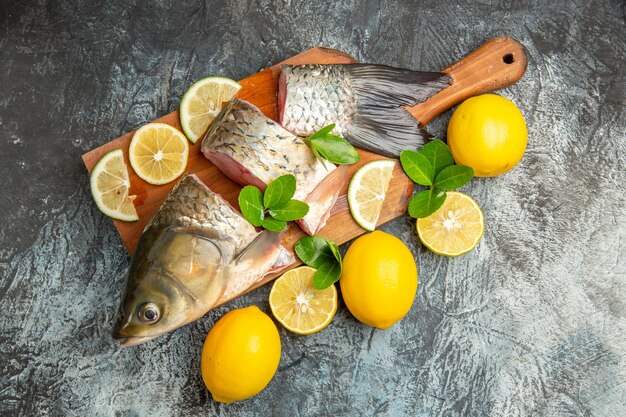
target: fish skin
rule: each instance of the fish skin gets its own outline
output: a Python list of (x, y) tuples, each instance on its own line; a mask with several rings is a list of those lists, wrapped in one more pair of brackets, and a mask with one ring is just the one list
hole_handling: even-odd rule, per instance
[(309, 136), (325, 126), (334, 123), (333, 133), (341, 136), (345, 134), (350, 123), (356, 112), (356, 95), (351, 87), (343, 66), (331, 65), (308, 65), (296, 66), (284, 65), (281, 70), (279, 85), (279, 122), (288, 130), (298, 135)]
[[(113, 331), (113, 337), (125, 346), (139, 344), (198, 319), (220, 302), (242, 293), (268, 273), (280, 271), (296, 260), (280, 243), (280, 234), (266, 231), (260, 233), (223, 199), (209, 189), (194, 175), (186, 174), (172, 190), (143, 232), (132, 260), (124, 292)], [(142, 309), (149, 303), (155, 304), (160, 318), (155, 323), (147, 323), (139, 318)]]
[(404, 149), (415, 149), (422, 145), (430, 136), (426, 131), (420, 128), (419, 123), (404, 107), (410, 107), (422, 102), (450, 85), (452, 81), (448, 75), (434, 72), (419, 72), (380, 65), (366, 64), (317, 64), (313, 65), (284, 65), (281, 70), (278, 95), (279, 121), (288, 130), (297, 135), (307, 136), (332, 123), (336, 125), (332, 132), (343, 137), (355, 146), (383, 155), (395, 157)]
[(293, 198), (305, 201), (320, 184), (326, 184), (325, 193), (319, 193), (319, 199), (315, 201), (308, 201), (308, 205), (323, 205), (325, 210), (317, 210), (313, 207), (304, 219), (298, 222), (306, 233), (314, 234), (322, 227), (332, 206), (327, 203), (335, 201), (343, 183), (337, 178), (331, 181), (324, 180), (332, 175), (345, 175), (343, 170), (335, 174), (336, 168), (332, 163), (322, 164), (302, 138), (294, 135), (272, 120), (268, 118), (257, 108), (248, 102), (235, 98), (228, 102), (214, 121), (203, 140), (201, 149), (204, 155), (220, 169), (227, 176), (241, 185), (255, 185), (263, 191), (269, 183), (281, 175), (292, 174), (296, 177), (296, 191)]

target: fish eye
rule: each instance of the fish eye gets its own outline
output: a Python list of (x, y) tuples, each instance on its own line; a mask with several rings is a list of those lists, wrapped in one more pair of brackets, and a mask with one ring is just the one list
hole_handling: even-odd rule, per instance
[(151, 324), (159, 320), (160, 316), (159, 310), (157, 306), (153, 303), (144, 303), (139, 310), (138, 314), (140, 321)]

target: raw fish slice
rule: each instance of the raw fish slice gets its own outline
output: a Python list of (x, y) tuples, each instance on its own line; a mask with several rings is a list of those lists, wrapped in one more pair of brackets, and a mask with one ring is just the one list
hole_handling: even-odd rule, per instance
[[(310, 206), (309, 214), (299, 222), (305, 232), (314, 235), (324, 224), (345, 180), (345, 171), (341, 170), (335, 175), (336, 167), (331, 163), (322, 164), (300, 137), (294, 135), (272, 120), (268, 118), (257, 108), (248, 102), (235, 98), (228, 102), (211, 126), (202, 143), (202, 153), (227, 176), (241, 185), (253, 185), (263, 190), (274, 179), (285, 174), (294, 174), (297, 184), (294, 198), (307, 202)], [(312, 192), (323, 183), (324, 192), (318, 191), (315, 199), (309, 198)]]

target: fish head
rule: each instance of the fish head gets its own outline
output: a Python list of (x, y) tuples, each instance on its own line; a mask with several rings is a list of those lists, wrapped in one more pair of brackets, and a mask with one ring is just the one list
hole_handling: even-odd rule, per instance
[(124, 346), (134, 345), (146, 342), (160, 335), (178, 328), (200, 317), (221, 298), (224, 291), (223, 266), (221, 250), (212, 240), (200, 237), (192, 232), (176, 230), (163, 233), (146, 251), (140, 245), (150, 244), (149, 240), (140, 242), (135, 256), (132, 260), (125, 291), (121, 301), (112, 334)]
[(178, 288), (166, 270), (158, 267), (150, 267), (134, 271), (137, 276), (138, 285), (132, 287), (128, 286), (118, 310), (117, 319), (113, 331), (113, 337), (123, 345), (132, 345), (142, 343), (182, 326), (189, 321), (189, 312), (195, 310), (195, 300), (187, 293)]

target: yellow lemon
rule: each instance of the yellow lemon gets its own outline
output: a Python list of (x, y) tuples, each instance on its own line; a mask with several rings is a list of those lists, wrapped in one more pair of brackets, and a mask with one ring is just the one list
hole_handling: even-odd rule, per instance
[(211, 393), (215, 401), (226, 403), (247, 399), (261, 392), (268, 384), (277, 370), (280, 358), (281, 346), (279, 334), (276, 326), (269, 316), (262, 312), (255, 305), (250, 307), (232, 310), (217, 321), (207, 336), (203, 347), (201, 365), (202, 375), (205, 385)]
[(485, 94), (465, 100), (455, 111), (448, 125), (447, 142), (457, 164), (473, 167), (476, 176), (495, 176), (511, 170), (521, 159), (527, 146), (527, 128), (523, 115), (516, 105), (506, 98), (492, 94)]
[(391, 326), (407, 314), (413, 302), (418, 284), (418, 273), (413, 255), (403, 242), (395, 236), (379, 231), (374, 231), (355, 240), (348, 250), (343, 260), (343, 270), (340, 282), (341, 291), (345, 303), (352, 314), (360, 321), (374, 327), (385, 329)]

